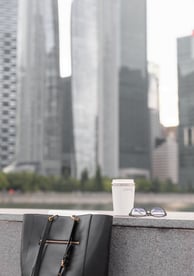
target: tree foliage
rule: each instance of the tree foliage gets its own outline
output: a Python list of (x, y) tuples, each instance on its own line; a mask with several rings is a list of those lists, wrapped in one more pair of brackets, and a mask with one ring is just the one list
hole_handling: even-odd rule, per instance
[[(55, 176), (44, 176), (29, 172), (11, 173), (6, 174), (0, 171), (0, 190), (7, 190), (12, 189), (18, 191), (24, 192), (45, 191), (72, 192), (70, 191), (98, 191), (111, 192), (111, 183), (112, 179), (102, 176), (101, 172), (100, 167), (97, 167), (96, 172), (94, 177), (89, 177), (88, 171), (86, 169), (82, 172), (80, 180), (69, 177), (61, 176), (63, 177)], [(177, 185), (173, 184), (171, 180), (161, 181), (155, 179), (152, 181), (145, 179), (135, 179), (136, 192), (144, 192), (146, 193), (151, 192), (155, 193), (168, 192), (194, 192), (194, 190), (189, 187), (182, 189)]]
[(6, 176), (7, 175), (2, 172), (0, 172), (0, 190), (2, 190), (8, 188), (9, 184), (8, 180)]

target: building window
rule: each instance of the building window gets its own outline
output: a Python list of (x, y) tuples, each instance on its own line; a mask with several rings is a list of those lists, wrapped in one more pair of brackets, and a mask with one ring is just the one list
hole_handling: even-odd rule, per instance
[(11, 42), (9, 41), (4, 41), (4, 45), (9, 46), (10, 46)]
[(2, 120), (3, 125), (4, 124), (8, 124), (9, 121), (7, 120)]
[(10, 50), (7, 49), (5, 50), (4, 51), (5, 54), (10, 54)]
[(8, 58), (4, 58), (4, 62), (6, 63), (10, 63), (10, 59)]
[(187, 127), (185, 128), (184, 129), (184, 145), (187, 146), (193, 146), (194, 144), (194, 127)]
[(10, 76), (5, 75), (4, 74), (3, 79), (6, 80), (10, 79)]
[(8, 110), (5, 110), (1, 113), (5, 115), (10, 113), (8, 111)]

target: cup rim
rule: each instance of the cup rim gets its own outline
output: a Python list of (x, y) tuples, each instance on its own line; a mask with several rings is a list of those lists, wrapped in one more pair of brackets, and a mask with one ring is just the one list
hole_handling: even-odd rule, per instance
[(133, 185), (134, 183), (134, 179), (112, 179), (112, 185), (119, 185), (117, 184), (122, 185), (127, 185), (125, 184)]

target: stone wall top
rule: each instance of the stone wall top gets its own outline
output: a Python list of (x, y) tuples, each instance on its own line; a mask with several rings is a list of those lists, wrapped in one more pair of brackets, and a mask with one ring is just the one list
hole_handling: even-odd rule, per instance
[(43, 214), (47, 214), (70, 215), (74, 214), (76, 215), (92, 213), (97, 214), (104, 214), (113, 215), (113, 225), (120, 226), (134, 227), (159, 228), (194, 229), (194, 212), (167, 212), (167, 216), (162, 218), (155, 218), (150, 216), (141, 218), (134, 218), (126, 216), (114, 216), (114, 213), (111, 211), (105, 211), (83, 210), (59, 210), (37, 209), (13, 209), (7, 208), (9, 209), (2, 208), (0, 211), (0, 221), (6, 220), (7, 221), (23, 221), (23, 214), (30, 213)]

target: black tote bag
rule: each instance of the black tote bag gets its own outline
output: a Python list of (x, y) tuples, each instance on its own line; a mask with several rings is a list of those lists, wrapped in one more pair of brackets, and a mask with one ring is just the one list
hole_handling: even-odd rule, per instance
[(112, 216), (91, 214), (70, 217), (64, 216), (50, 216), (38, 214), (25, 214), (24, 216), (22, 233), (21, 254), (21, 275), (24, 276), (93, 276), (107, 276), (108, 274), (109, 251), (112, 226)]

